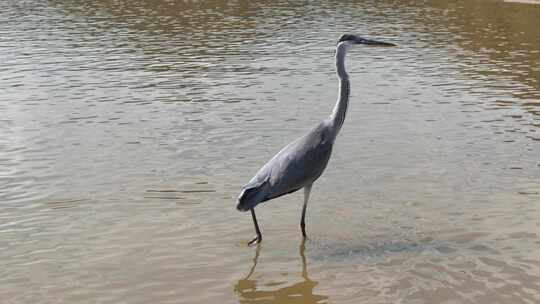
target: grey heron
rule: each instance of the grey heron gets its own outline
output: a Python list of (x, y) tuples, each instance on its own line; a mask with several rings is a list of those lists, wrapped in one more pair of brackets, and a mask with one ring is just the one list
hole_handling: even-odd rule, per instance
[(254, 209), (258, 204), (304, 188), (304, 199), (300, 224), (303, 238), (306, 238), (305, 225), (305, 215), (312, 185), (318, 179), (325, 169), (330, 158), (334, 142), (344, 122), (348, 106), (350, 91), (350, 84), (348, 75), (345, 69), (345, 57), (348, 50), (354, 45), (385, 46), (396, 46), (393, 44), (364, 38), (350, 34), (343, 34), (338, 41), (335, 54), (336, 70), (339, 81), (339, 93), (337, 101), (331, 114), (306, 134), (287, 145), (263, 166), (242, 190), (239, 196), (236, 208), (240, 211), (251, 211), (256, 233), (256, 237), (247, 244), (251, 245), (262, 242), (262, 234), (258, 225)]

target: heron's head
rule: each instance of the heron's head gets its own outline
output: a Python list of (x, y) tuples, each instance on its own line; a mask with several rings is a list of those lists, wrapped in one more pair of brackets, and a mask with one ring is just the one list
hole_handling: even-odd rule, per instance
[(357, 44), (361, 44), (371, 46), (396, 46), (395, 44), (386, 42), (363, 38), (355, 35), (349, 34), (343, 34), (338, 41), (338, 45), (342, 44), (342, 43), (348, 46), (351, 46)]

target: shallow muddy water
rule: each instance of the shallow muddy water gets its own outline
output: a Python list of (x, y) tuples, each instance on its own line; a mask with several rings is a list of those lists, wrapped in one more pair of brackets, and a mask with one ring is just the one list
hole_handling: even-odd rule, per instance
[[(413, 1), (318, 1), (294, 3), (279, 1), (54, 1), (4, 1), (0, 3), (0, 92), (0, 299), (6, 303), (540, 303), (540, 4), (492, 1), (427, 1), (421, 5)], [(337, 38), (346, 31), (399, 44), (396, 48), (354, 48), (347, 58), (352, 93), (348, 115), (326, 172), (314, 185), (307, 215), (308, 240), (302, 243), (299, 224), (303, 193), (299, 192), (262, 204), (256, 209), (265, 239), (258, 247), (246, 246), (254, 233), (250, 215), (235, 211), (236, 198), (242, 185), (282, 146), (299, 136), (329, 114), (338, 95), (333, 55)]]

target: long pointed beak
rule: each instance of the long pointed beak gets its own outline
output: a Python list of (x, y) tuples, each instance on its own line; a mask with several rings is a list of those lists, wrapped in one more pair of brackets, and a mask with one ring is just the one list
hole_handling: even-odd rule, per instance
[(359, 38), (355, 40), (355, 43), (359, 44), (363, 44), (371, 46), (384, 46), (388, 47), (393, 46), (397, 46), (397, 45), (392, 43), (379, 41), (375, 40), (368, 39), (359, 37)]

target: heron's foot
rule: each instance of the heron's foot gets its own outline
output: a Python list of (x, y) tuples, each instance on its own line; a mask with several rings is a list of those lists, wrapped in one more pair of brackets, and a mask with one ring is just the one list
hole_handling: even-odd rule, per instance
[(255, 238), (248, 243), (248, 246), (252, 246), (258, 244), (262, 241), (262, 237), (261, 235), (257, 235)]

